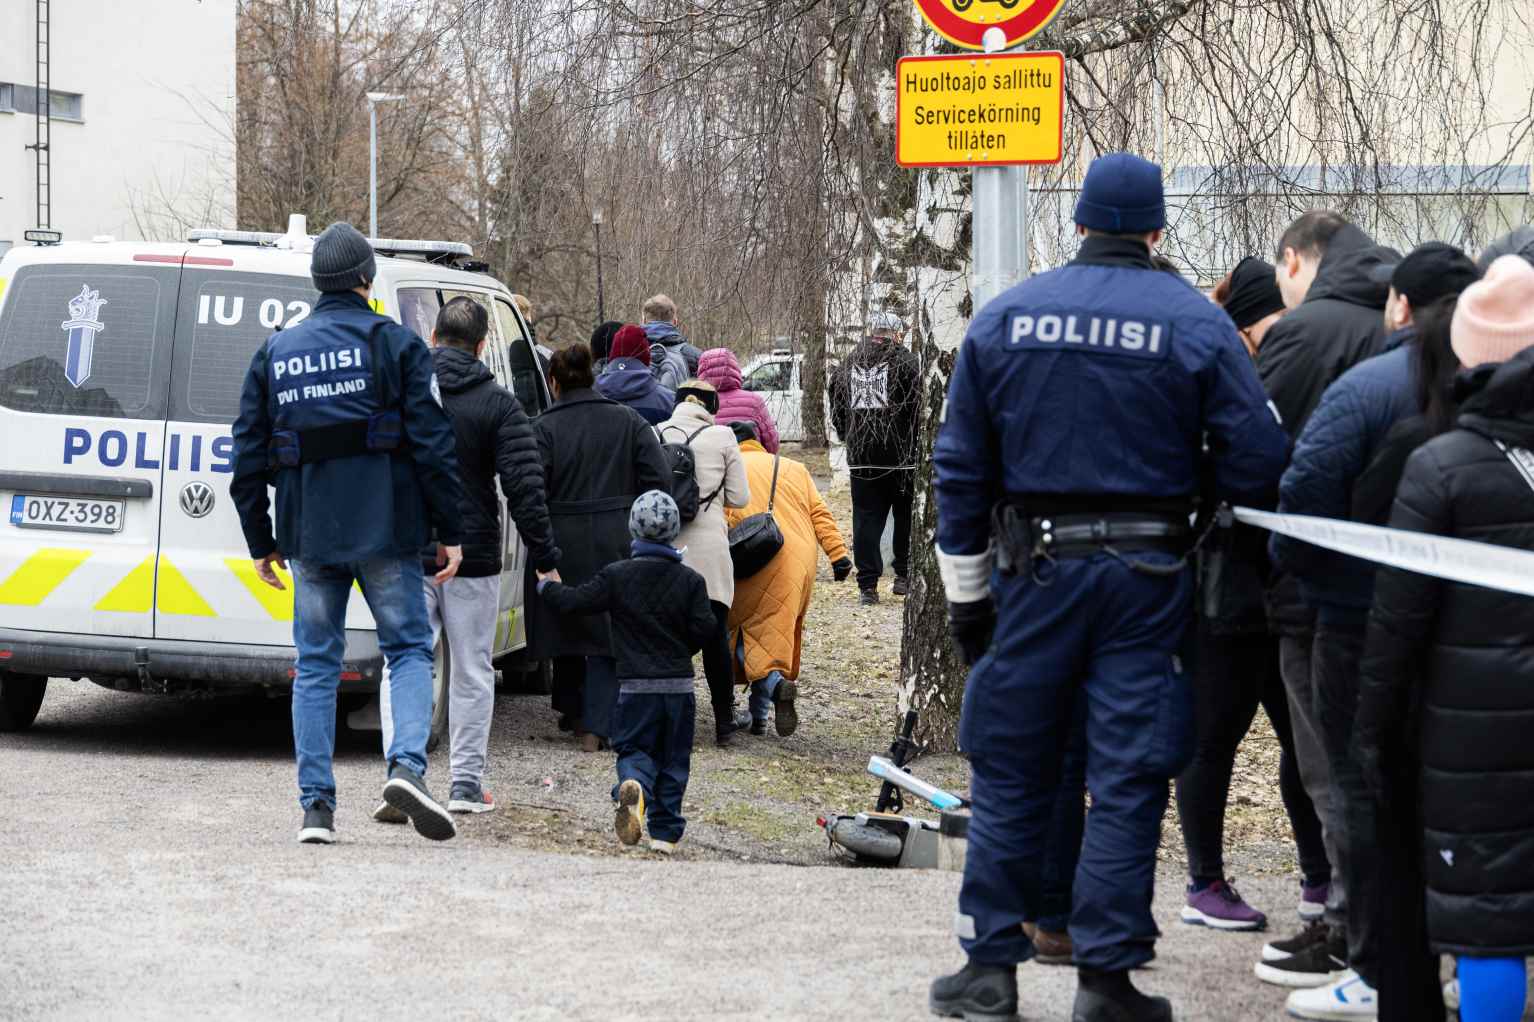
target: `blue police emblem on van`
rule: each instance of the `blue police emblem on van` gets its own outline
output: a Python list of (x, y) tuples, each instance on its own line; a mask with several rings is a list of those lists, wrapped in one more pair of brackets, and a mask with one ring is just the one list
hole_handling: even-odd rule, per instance
[(107, 304), (105, 299), (100, 298), (99, 292), (83, 284), (80, 294), (68, 302), (69, 319), (60, 325), (68, 335), (65, 363), (65, 376), (74, 388), (80, 388), (91, 375), (92, 360), (95, 337), (105, 327), (98, 318), (100, 306)]

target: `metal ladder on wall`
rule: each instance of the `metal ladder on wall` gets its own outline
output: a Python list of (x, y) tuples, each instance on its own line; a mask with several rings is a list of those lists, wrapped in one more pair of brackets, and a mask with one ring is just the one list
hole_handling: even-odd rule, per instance
[(51, 100), (49, 58), (50, 36), (50, 0), (36, 0), (36, 54), (35, 143), (25, 147), (36, 152), (36, 227), (41, 229), (51, 228)]

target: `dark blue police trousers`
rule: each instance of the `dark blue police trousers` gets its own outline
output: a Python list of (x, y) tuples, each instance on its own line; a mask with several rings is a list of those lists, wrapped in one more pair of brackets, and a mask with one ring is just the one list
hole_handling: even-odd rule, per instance
[[(1134, 968), (1152, 959), (1158, 931), (1151, 912), (1156, 856), (1171, 780), (1191, 758), (1194, 734), (1191, 684), (1180, 653), (1191, 614), (1192, 574), (1187, 570), (1167, 577), (1142, 573), (1107, 553), (1042, 565), (1037, 582), (1026, 576), (993, 577), (999, 619), (991, 648), (969, 675), (959, 738), (971, 761), (973, 810), (957, 925), (962, 947), (978, 963), (1004, 965), (1026, 961), (1034, 952), (1019, 924), (1048, 916), (1050, 836), (1063, 797), (1062, 774), (1079, 700), (1085, 697), (1086, 785), (1092, 796), (1075, 881), (1069, 930), (1078, 966), (1102, 971)], [(1128, 559), (1162, 565), (1175, 563), (1167, 553), (1136, 553)]]

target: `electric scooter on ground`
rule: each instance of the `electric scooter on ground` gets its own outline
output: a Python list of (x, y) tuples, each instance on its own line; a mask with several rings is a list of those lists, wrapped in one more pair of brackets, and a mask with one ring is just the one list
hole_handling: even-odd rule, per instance
[[(907, 713), (886, 757), (871, 756), (867, 771), (882, 782), (874, 811), (822, 816), (817, 822), (825, 829), (830, 845), (860, 864), (917, 868), (941, 868), (962, 870), (969, 801), (922, 780), (904, 767), (918, 749), (912, 737), (919, 714), (913, 709)], [(942, 810), (941, 823), (905, 814), (905, 796), (908, 792)]]

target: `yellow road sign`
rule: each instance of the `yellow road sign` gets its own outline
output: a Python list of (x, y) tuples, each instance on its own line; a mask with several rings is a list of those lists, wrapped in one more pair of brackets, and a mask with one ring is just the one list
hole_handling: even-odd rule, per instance
[(1063, 156), (1064, 54), (1048, 51), (1005, 54), (903, 57), (897, 63), (897, 162), (903, 166), (971, 166), (1058, 163)]

